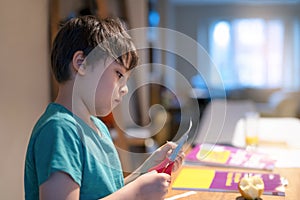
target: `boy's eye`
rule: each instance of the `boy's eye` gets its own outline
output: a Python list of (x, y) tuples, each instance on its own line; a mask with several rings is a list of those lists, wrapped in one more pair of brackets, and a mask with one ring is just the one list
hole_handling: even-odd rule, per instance
[(118, 77), (121, 78), (123, 77), (123, 74), (118, 71), (116, 72)]

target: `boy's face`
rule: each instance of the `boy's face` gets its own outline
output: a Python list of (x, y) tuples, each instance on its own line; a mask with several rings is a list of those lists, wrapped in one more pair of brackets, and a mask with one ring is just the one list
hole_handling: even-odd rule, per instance
[[(115, 107), (122, 101), (122, 97), (128, 93), (127, 81), (129, 77), (129, 73), (125, 67), (121, 65), (114, 61), (115, 62), (106, 62), (111, 64), (105, 67), (104, 71), (101, 72), (100, 78), (97, 85), (95, 96), (95, 109), (96, 113), (95, 114), (99, 116), (105, 116), (109, 114), (112, 110)], [(99, 67), (103, 69), (103, 67), (101, 66), (95, 66), (99, 68)]]

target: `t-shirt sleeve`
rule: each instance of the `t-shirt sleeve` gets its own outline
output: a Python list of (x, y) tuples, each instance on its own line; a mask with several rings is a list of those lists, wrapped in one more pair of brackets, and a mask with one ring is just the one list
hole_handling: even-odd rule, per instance
[(36, 168), (37, 172), (38, 184), (40, 185), (46, 181), (50, 176), (54, 172), (60, 171), (66, 173), (71, 176), (74, 181), (81, 187), (82, 167), (83, 167), (82, 160), (82, 144), (75, 125), (71, 123), (61, 122), (49, 122), (41, 131), (36, 141), (34, 148), (34, 152)]

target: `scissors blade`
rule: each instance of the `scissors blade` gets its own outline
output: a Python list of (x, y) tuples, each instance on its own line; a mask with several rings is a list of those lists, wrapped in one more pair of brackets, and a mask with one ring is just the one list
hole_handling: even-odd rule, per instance
[(192, 125), (192, 121), (190, 118), (190, 122), (188, 130), (185, 132), (177, 142), (177, 147), (174, 149), (169, 157), (169, 158), (171, 162), (175, 161), (176, 158), (179, 152), (183, 146), (186, 141), (187, 141), (188, 137), (188, 133), (190, 132)]

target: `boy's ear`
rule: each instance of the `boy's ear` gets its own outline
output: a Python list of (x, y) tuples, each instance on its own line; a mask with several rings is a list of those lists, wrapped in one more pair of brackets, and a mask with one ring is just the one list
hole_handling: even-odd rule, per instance
[(84, 59), (85, 59), (83, 51), (76, 51), (73, 56), (72, 63), (72, 65), (75, 71), (81, 75), (84, 75), (85, 74), (85, 70)]

